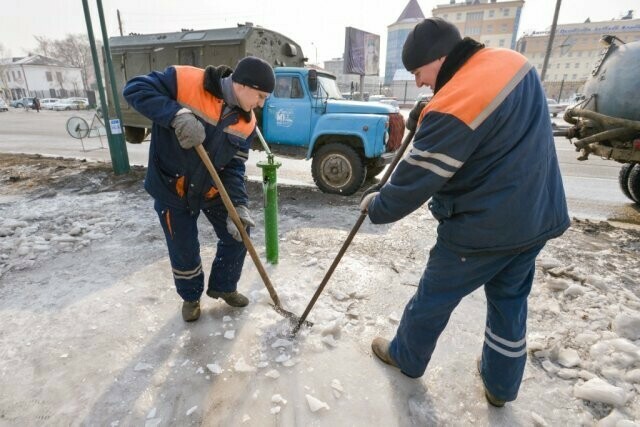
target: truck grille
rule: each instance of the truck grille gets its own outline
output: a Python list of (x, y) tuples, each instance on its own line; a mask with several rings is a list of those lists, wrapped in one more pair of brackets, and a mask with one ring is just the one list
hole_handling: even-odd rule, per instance
[(404, 134), (405, 129), (405, 125), (403, 117), (400, 113), (391, 113), (389, 119), (389, 139), (387, 143), (387, 151), (392, 152), (396, 150), (401, 146), (402, 142), (402, 138)]

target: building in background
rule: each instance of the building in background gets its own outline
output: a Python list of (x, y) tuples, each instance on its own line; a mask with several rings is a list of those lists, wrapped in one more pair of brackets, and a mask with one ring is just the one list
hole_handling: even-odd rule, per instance
[[(640, 19), (633, 19), (633, 15), (630, 10), (624, 18), (610, 21), (592, 22), (588, 19), (585, 23), (557, 25), (555, 35), (548, 62), (545, 78), (543, 84), (548, 97), (556, 99), (568, 99), (575, 93), (581, 91), (604, 47), (599, 41), (604, 34), (614, 35), (626, 43), (640, 40)], [(541, 73), (549, 38), (550, 30), (527, 33), (519, 39), (517, 45), (517, 50), (528, 58), (535, 67)]]
[(58, 60), (39, 55), (0, 59), (0, 91), (5, 99), (10, 100), (30, 96), (36, 96), (42, 98), (64, 98), (72, 96), (86, 96), (85, 89), (80, 68), (68, 66)]
[(416, 0), (410, 0), (397, 20), (392, 24), (388, 26), (384, 81), (384, 86), (390, 86), (397, 70), (405, 70), (402, 61), (402, 49), (408, 34), (415, 26), (418, 23), (425, 18), (421, 9)]
[[(344, 58), (335, 58), (324, 62), (324, 69), (332, 74), (336, 76), (336, 80), (341, 92), (344, 93), (350, 93), (352, 88), (354, 92), (360, 91), (358, 87), (356, 90), (361, 78), (357, 75), (351, 74), (344, 74)], [(367, 93), (371, 95), (382, 93), (382, 87), (379, 76), (365, 76), (364, 81), (364, 93)]]
[(432, 11), (433, 17), (440, 17), (456, 25), (463, 37), (470, 37), (484, 44), (488, 47), (516, 48), (517, 35), (520, 22), (521, 13), (525, 2), (521, 0), (516, 1), (476, 0), (469, 0), (458, 2), (451, 0), (449, 4), (437, 5)]

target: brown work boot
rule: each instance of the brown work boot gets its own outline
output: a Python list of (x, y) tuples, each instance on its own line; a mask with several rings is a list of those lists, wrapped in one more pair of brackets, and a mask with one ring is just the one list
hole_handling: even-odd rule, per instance
[(182, 308), (182, 317), (185, 322), (192, 322), (197, 320), (200, 316), (201, 312), (200, 307), (199, 300), (194, 301), (184, 301)]
[(391, 357), (389, 353), (389, 348), (390, 344), (389, 340), (380, 337), (376, 337), (372, 342), (371, 347), (374, 354), (383, 362), (394, 367), (399, 368), (399, 367), (396, 363)]
[(236, 291), (230, 292), (218, 292), (210, 289), (205, 293), (212, 298), (216, 299), (220, 298), (224, 300), (228, 305), (235, 307), (244, 307), (248, 305), (249, 301), (247, 297)]
[(486, 387), (484, 383), (484, 379), (482, 378), (481, 367), (481, 358), (477, 358), (477, 369), (479, 374), (482, 381), (486, 399), (492, 406), (497, 407), (502, 407), (505, 405), (506, 401), (498, 398), (493, 395)]

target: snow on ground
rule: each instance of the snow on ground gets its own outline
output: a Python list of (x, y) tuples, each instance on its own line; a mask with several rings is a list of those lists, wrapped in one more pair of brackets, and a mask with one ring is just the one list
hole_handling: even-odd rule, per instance
[[(500, 410), (487, 406), (474, 364), (482, 345), (485, 303), (481, 290), (463, 301), (453, 315), (424, 377), (414, 381), (373, 358), (369, 346), (375, 336), (391, 337), (421, 275), (437, 225), (425, 208), (390, 226), (364, 224), (311, 313), (314, 328), (302, 330), (295, 339), (287, 335), (291, 325), (270, 307), (268, 293), (248, 256), (239, 288), (250, 296), (251, 305), (242, 311), (204, 297), (202, 318), (191, 325), (182, 322), (163, 239), (151, 201), (141, 188), (142, 169), (124, 177), (113, 177), (108, 166), (32, 156), (0, 155), (0, 356), (0, 425), (98, 425), (102, 426), (231, 425), (333, 426), (338, 425), (586, 425), (619, 426), (640, 425), (640, 232), (577, 219), (563, 237), (550, 242), (540, 256), (530, 304), (529, 357), (519, 399)], [(301, 314), (358, 216), (356, 196), (347, 198), (325, 195), (309, 188), (280, 187), (280, 263), (266, 267), (285, 308)], [(260, 185), (249, 183), (257, 223), (252, 238), (264, 260)], [(211, 261), (217, 240), (203, 222), (202, 259)]]

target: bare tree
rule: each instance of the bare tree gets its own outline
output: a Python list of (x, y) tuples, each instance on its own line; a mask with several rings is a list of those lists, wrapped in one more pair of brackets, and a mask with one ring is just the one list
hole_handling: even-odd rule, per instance
[[(95, 72), (92, 60), (90, 43), (87, 36), (83, 34), (68, 34), (63, 40), (53, 40), (43, 36), (36, 36), (37, 45), (36, 52), (39, 54), (56, 59), (68, 65), (80, 68), (82, 76), (83, 84), (86, 90), (91, 89), (88, 83), (90, 79), (95, 79)], [(96, 40), (98, 51), (101, 51), (101, 45)]]
[(0, 94), (4, 98), (9, 96), (10, 92), (9, 88), (6, 73), (7, 68), (8, 70), (7, 64), (1, 61), (5, 59), (8, 60), (11, 54), (11, 52), (0, 42)]

